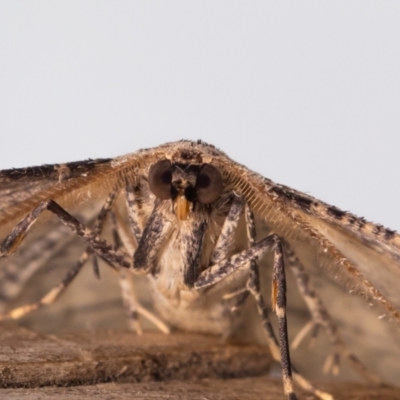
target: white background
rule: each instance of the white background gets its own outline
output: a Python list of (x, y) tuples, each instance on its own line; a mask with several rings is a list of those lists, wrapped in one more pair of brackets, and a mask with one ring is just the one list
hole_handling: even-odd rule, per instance
[(202, 139), (218, 146), (233, 158), (266, 176), (392, 228), (400, 229), (399, 151), (400, 141), (400, 1), (275, 2), (261, 1), (40, 1), (1, 1), (0, 7), (0, 168), (5, 168), (115, 156), (178, 139)]

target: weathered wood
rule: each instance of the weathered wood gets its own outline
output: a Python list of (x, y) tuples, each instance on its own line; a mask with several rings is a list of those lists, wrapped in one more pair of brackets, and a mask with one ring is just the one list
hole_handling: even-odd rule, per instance
[(50, 336), (34, 333), (25, 329), (11, 326), (2, 326), (0, 330), (0, 387), (35, 387), (47, 385), (71, 385), (115, 381), (139, 382), (153, 380), (180, 379), (212, 377), (224, 378), (259, 375), (268, 371), (271, 360), (268, 352), (264, 347), (224, 344), (219, 338), (176, 333), (168, 336), (162, 334), (148, 333), (142, 336), (137, 336), (130, 332), (87, 332)]
[[(165, 399), (172, 400), (261, 400), (284, 400), (281, 381), (263, 376), (259, 377), (223, 380), (207, 379), (199, 381), (173, 381), (137, 383), (106, 383), (87, 386), (61, 387), (47, 387), (31, 389), (0, 389), (0, 398), (10, 400), (70, 400), (74, 399), (91, 400), (122, 400), (126, 399), (145, 400)], [(347, 384), (331, 385), (323, 385), (324, 389), (335, 395), (336, 400), (400, 400), (400, 389), (384, 388), (378, 389), (360, 385)], [(316, 398), (299, 390), (300, 399), (314, 400)]]
[[(11, 325), (0, 326), (0, 386), (0, 399), (52, 400), (91, 399), (137, 399), (141, 400), (168, 399), (220, 400), (225, 399), (257, 400), (261, 399), (284, 400), (282, 381), (265, 375), (269, 368), (271, 359), (265, 348), (251, 345), (225, 344), (219, 338), (175, 333), (168, 336), (160, 334), (148, 333), (140, 337), (128, 332), (84, 332), (50, 336), (39, 334)], [(328, 383), (314, 382), (316, 386), (335, 395), (335, 399), (358, 400), (400, 400), (400, 389), (371, 387), (367, 385), (347, 383)], [(301, 398), (316, 399), (311, 394), (297, 390)]]

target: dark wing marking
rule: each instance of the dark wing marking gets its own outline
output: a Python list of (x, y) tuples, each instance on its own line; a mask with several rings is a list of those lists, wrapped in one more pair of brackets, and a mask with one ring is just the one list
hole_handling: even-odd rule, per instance
[(311, 215), (328, 222), (332, 225), (352, 234), (369, 247), (373, 247), (380, 252), (389, 252), (395, 260), (400, 261), (400, 236), (393, 230), (386, 228), (381, 225), (372, 223), (362, 218), (348, 212), (343, 211), (336, 207), (329, 205), (303, 193), (282, 185), (275, 184), (269, 191), (276, 194), (306, 214)]
[[(70, 194), (75, 191), (85, 187), (87, 193), (92, 185), (93, 186), (112, 173), (111, 163), (111, 159), (99, 159), (95, 160), (88, 160), (63, 164), (45, 165), (41, 166), (6, 170), (0, 171), (0, 226), (8, 230), (11, 224), (17, 219), (21, 218), (44, 200), (51, 199), (57, 199)], [(72, 200), (75, 202), (79, 201), (79, 196), (75, 196)]]

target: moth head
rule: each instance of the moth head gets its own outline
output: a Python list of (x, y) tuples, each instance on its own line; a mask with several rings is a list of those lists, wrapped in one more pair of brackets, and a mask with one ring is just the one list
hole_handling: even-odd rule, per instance
[(170, 199), (176, 203), (176, 207), (177, 217), (181, 220), (186, 220), (188, 216), (191, 204), (198, 202), (204, 205), (211, 204), (218, 200), (223, 190), (223, 180), (220, 171), (214, 166), (210, 164), (195, 164), (173, 163), (169, 160), (161, 160), (151, 166), (148, 177), (148, 181), (150, 189), (156, 197), (162, 200), (166, 200)]

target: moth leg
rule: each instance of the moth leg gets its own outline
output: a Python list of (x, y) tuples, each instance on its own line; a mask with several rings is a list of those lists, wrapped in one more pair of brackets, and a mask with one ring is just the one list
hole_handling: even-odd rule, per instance
[[(138, 315), (136, 307), (136, 303), (134, 299), (134, 294), (132, 284), (130, 280), (126, 269), (122, 268), (118, 268), (118, 281), (121, 289), (122, 301), (128, 320), (129, 328), (137, 334), (140, 335), (143, 333), (141, 326), (138, 319)], [(112, 211), (110, 212), (112, 224), (112, 228), (111, 232), (115, 249), (119, 249), (123, 246), (117, 228), (117, 218), (115, 213)], [(97, 259), (95, 255), (93, 259)]]
[(233, 197), (231, 205), (227, 216), (226, 217), (216, 244), (213, 251), (212, 255), (210, 259), (210, 265), (216, 264), (226, 259), (226, 256), (233, 244), (235, 239), (235, 234), (238, 224), (240, 216), (243, 211), (244, 207), (244, 201), (242, 197), (237, 195), (233, 192)]
[[(0, 316), (0, 320), (11, 319), (18, 319), (27, 314), (44, 306), (52, 304), (62, 294), (77, 275), (83, 266), (93, 253), (92, 248), (88, 246), (81, 255), (78, 261), (73, 268), (70, 269), (60, 282), (60, 283), (53, 288), (37, 302), (25, 305), (14, 309)], [(93, 230), (94, 234), (99, 234), (101, 231), (106, 217), (112, 206), (117, 195), (117, 191), (113, 191), (108, 196), (95, 222)]]
[(231, 311), (234, 312), (238, 310), (245, 302), (249, 296), (250, 292), (247, 287), (246, 287), (225, 295), (224, 294), (223, 298), (225, 301), (229, 301), (233, 300), (231, 303)]
[[(244, 268), (250, 264), (250, 270), (249, 281), (247, 285), (248, 290), (254, 295), (257, 305), (267, 337), (269, 347), (274, 358), (283, 365), (283, 369), (284, 389), (289, 399), (296, 399), (292, 384), (290, 360), (288, 350), (288, 343), (285, 325), (286, 323), (284, 310), (285, 290), (283, 270), (283, 253), (279, 238), (275, 235), (271, 235), (255, 243), (255, 231), (254, 220), (251, 212), (246, 204), (246, 217), (248, 221), (249, 240), (251, 247), (222, 261), (202, 272), (193, 287), (200, 288), (213, 285), (240, 268)], [(264, 252), (273, 247), (275, 251), (274, 277), (276, 292), (274, 299), (275, 308), (278, 315), (280, 329), (281, 347), (279, 345), (268, 317), (268, 312), (263, 298), (260, 291), (259, 274), (257, 263), (252, 262)], [(332, 400), (331, 395), (315, 388), (304, 378), (294, 370), (293, 376), (299, 385), (324, 400)]]
[[(118, 268), (119, 282), (121, 290), (123, 305), (125, 309), (130, 329), (134, 331), (140, 336), (143, 332), (138, 317), (140, 315), (144, 317), (152, 323), (162, 332), (166, 334), (170, 334), (170, 328), (156, 316), (141, 306), (136, 297), (133, 283), (129, 275), (129, 271), (124, 268)], [(120, 224), (117, 216), (112, 212), (111, 214), (113, 226), (112, 233), (115, 248), (123, 246), (131, 253), (135, 252), (132, 246), (132, 242), (126, 237), (127, 235), (124, 231), (121, 224)]]
[(126, 314), (128, 320), (129, 328), (133, 331), (137, 333), (138, 335), (142, 335), (143, 331), (138, 318), (137, 304), (134, 300), (134, 296), (133, 289), (131, 282), (128, 275), (128, 271), (124, 269), (120, 268), (119, 271), (119, 283), (121, 290), (123, 304)]
[(142, 306), (140, 304), (136, 299), (134, 293), (134, 289), (129, 275), (129, 271), (123, 268), (119, 268), (119, 282), (121, 289), (123, 304), (128, 318), (128, 322), (131, 330), (135, 331), (140, 336), (143, 332), (138, 317), (140, 315), (145, 318), (158, 328), (162, 333), (166, 334), (170, 334), (171, 330), (162, 320)]
[(295, 340), (297, 345), (307, 333), (307, 328), (314, 330), (312, 336), (316, 337), (316, 329), (320, 327), (324, 328), (334, 350), (334, 352), (326, 359), (325, 368), (332, 371), (335, 376), (339, 370), (340, 355), (346, 359), (358, 374), (370, 381), (377, 384), (381, 383), (381, 379), (375, 374), (368, 370), (363, 364), (350, 350), (340, 335), (337, 327), (333, 321), (321, 299), (312, 286), (309, 277), (305, 271), (305, 269), (301, 262), (289, 245), (285, 241), (285, 253), (288, 265), (296, 279), (297, 285), (301, 294), (304, 299), (313, 319), (300, 331), (299, 336)]
[[(272, 287), (272, 308), (276, 313), (278, 318), (279, 334), (279, 344), (273, 331), (272, 326), (268, 317), (268, 312), (261, 291), (260, 282), (259, 267), (255, 260), (250, 261), (249, 279), (246, 286), (254, 297), (266, 333), (269, 346), (272, 354), (276, 361), (280, 362), (282, 366), (284, 389), (289, 399), (296, 398), (293, 389), (291, 365), (287, 330), (286, 311), (286, 283), (284, 261), (284, 255), (282, 245), (282, 241), (276, 237), (274, 256)], [(302, 388), (311, 392), (321, 399), (325, 400), (332, 399), (331, 395), (316, 388), (293, 368), (293, 376), (296, 381)], [(245, 210), (247, 233), (250, 246), (254, 246), (256, 239), (256, 234), (254, 217), (249, 206), (246, 204)]]
[(250, 261), (258, 257), (267, 250), (273, 247), (277, 238), (277, 235), (271, 235), (256, 243), (251, 247), (233, 255), (232, 256), (213, 265), (208, 268), (201, 273), (195, 283), (194, 288), (198, 289), (213, 285), (230, 275), (237, 270), (247, 268)]
[[(274, 254), (273, 277), (272, 282), (273, 286), (272, 295), (272, 308), (276, 313), (278, 318), (279, 340), (278, 344), (270, 322), (264, 300), (261, 293), (259, 268), (254, 258), (250, 261), (249, 278), (246, 286), (255, 299), (262, 323), (267, 334), (269, 346), (275, 359), (281, 363), (284, 391), (290, 400), (297, 398), (294, 392), (293, 385), (288, 336), (287, 328), (286, 309), (286, 285), (282, 245), (278, 238), (274, 235)], [(254, 218), (253, 214), (246, 203), (245, 211), (247, 234), (250, 248), (256, 244), (256, 234)], [(276, 347), (280, 350), (278, 355)]]
[(127, 255), (120, 251), (115, 251), (112, 246), (99, 236), (95, 229), (91, 230), (81, 223), (66, 211), (53, 200), (49, 200), (43, 202), (22, 220), (11, 232), (4, 240), (0, 248), (0, 258), (11, 254), (19, 245), (31, 227), (36, 221), (43, 211), (48, 210), (57, 216), (61, 222), (65, 225), (72, 231), (83, 238), (89, 245), (96, 252), (113, 266), (115, 264), (129, 269), (132, 265), (132, 259)]
[(128, 217), (130, 225), (131, 231), (136, 241), (137, 246), (143, 233), (142, 225), (140, 219), (140, 206), (138, 200), (138, 195), (140, 191), (140, 187), (138, 186), (126, 185), (126, 206), (128, 213)]
[(170, 334), (170, 328), (160, 319), (137, 302), (134, 296), (134, 292), (131, 281), (129, 275), (129, 271), (120, 267), (119, 272), (119, 282), (121, 289), (123, 302), (126, 312), (130, 329), (134, 331), (140, 336), (143, 332), (138, 317), (140, 315), (144, 317), (158, 328), (162, 333), (166, 334)]
[(133, 255), (132, 270), (136, 273), (142, 273), (146, 274), (155, 267), (158, 254), (164, 240), (169, 234), (172, 228), (172, 224), (171, 221), (166, 220), (161, 209), (161, 201), (156, 200), (153, 210), (143, 230), (143, 232), (139, 240), (138, 245)]
[[(223, 225), (219, 236), (211, 257), (210, 260), (210, 266), (226, 259), (228, 251), (231, 249), (235, 239), (235, 234), (241, 214), (244, 208), (244, 201), (242, 197), (233, 192), (233, 198), (231, 206)], [(223, 300), (230, 303), (230, 307), (232, 312), (236, 311), (240, 306), (244, 304), (250, 293), (247, 288), (242, 288), (232, 293), (229, 293), (223, 296)]]

